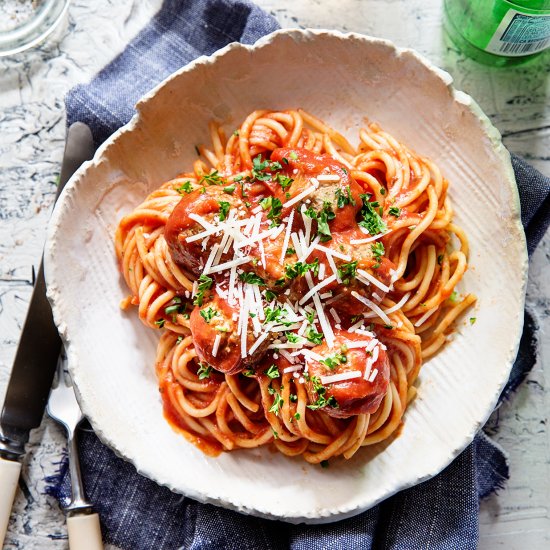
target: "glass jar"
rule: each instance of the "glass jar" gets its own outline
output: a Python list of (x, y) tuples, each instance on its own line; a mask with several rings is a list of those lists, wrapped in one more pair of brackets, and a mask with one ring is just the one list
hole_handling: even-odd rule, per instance
[(56, 27), (62, 19), (69, 5), (69, 0), (0, 0), (0, 57), (15, 54), (37, 45), (45, 39)]
[(498, 66), (503, 66), (521, 63), (531, 59), (550, 47), (550, 0), (444, 0), (445, 29), (455, 44), (467, 55), (482, 63)]

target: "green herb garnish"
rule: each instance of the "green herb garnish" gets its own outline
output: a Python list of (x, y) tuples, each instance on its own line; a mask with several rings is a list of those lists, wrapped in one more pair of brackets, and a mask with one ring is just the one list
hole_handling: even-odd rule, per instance
[(289, 177), (279, 173), (276, 177), (277, 181), (282, 188), (284, 190), (291, 186), (294, 180), (293, 179)]
[(199, 180), (199, 184), (205, 182), (209, 184), (207, 185), (220, 185), (224, 183), (225, 183), (224, 179), (220, 176), (217, 170), (214, 170), (214, 171), (208, 174), (204, 174)]
[(244, 282), (246, 283), (260, 285), (265, 285), (265, 280), (260, 277), (256, 274), (252, 272), (245, 272), (239, 274), (239, 279)]
[(335, 354), (324, 359), (319, 361), (322, 363), (332, 370), (333, 370), (339, 365), (347, 363), (347, 358), (344, 353)]
[(399, 217), (401, 213), (401, 212), (400, 208), (393, 206), (391, 208), (390, 206), (388, 213), (393, 216), (395, 217)]
[(202, 316), (205, 321), (205, 322), (209, 324), (210, 322), (214, 317), (219, 315), (219, 312), (215, 309), (210, 306), (200, 311), (200, 315)]
[(274, 397), (274, 401), (272, 405), (269, 410), (269, 412), (271, 412), (278, 416), (280, 410), (284, 403), (284, 401), (279, 393), (270, 386), (268, 389), (268, 393), (275, 396)]
[(197, 373), (199, 380), (210, 378), (210, 375), (212, 371), (212, 367), (211, 366), (200, 363), (199, 366), (199, 370), (198, 368)]
[(230, 203), (225, 201), (218, 201), (219, 209), (220, 207), (219, 216), (219, 221), (224, 221), (227, 217), (230, 207)]
[(363, 206), (360, 213), (362, 219), (359, 223), (359, 225), (367, 229), (370, 235), (375, 235), (386, 231), (387, 227), (381, 216), (374, 210), (379, 206), (377, 202), (368, 202), (371, 196), (369, 193), (360, 195), (363, 202)]
[(352, 196), (350, 187), (349, 185), (344, 188), (338, 188), (335, 193), (337, 203), (337, 207), (340, 209), (349, 204), (353, 205), (354, 207), (356, 203)]
[(328, 405), (334, 408), (338, 408), (338, 404), (335, 398), (331, 395), (327, 400), (326, 395), (326, 389), (321, 383), (319, 378), (313, 375), (310, 379), (313, 385), (313, 388), (317, 395), (317, 400), (313, 403), (306, 406), (312, 410), (316, 410), (324, 407)]
[(205, 292), (211, 288), (214, 280), (210, 277), (205, 275), (201, 275), (198, 280), (197, 293), (193, 301), (193, 305), (202, 306)]
[(320, 345), (323, 341), (324, 337), (322, 333), (317, 332), (314, 328), (315, 327), (309, 326), (305, 333), (305, 338), (306, 336), (307, 340), (317, 345)]
[(265, 374), (270, 378), (273, 379), (280, 377), (280, 373), (276, 365), (272, 364), (264, 373)]
[(384, 243), (378, 242), (371, 244), (371, 248), (374, 258), (378, 261), (380, 261), (381, 257), (383, 256), (385, 252), (385, 248), (383, 244)]
[(260, 203), (261, 207), (265, 210), (270, 210), (267, 214), (267, 218), (271, 221), (271, 228), (280, 224), (280, 218), (282, 211), (282, 204), (279, 198), (272, 197), (268, 197), (261, 200)]
[(188, 194), (192, 192), (193, 190), (192, 185), (190, 181), (185, 181), (181, 186), (176, 188), (175, 190), (180, 194), (184, 194), (184, 193)]
[(316, 258), (313, 262), (309, 263), (305, 262), (297, 262), (291, 265), (285, 266), (285, 274), (286, 278), (291, 279), (295, 279), (296, 277), (305, 275), (306, 272), (310, 270), (316, 275), (318, 274), (319, 264), (319, 260)]
[(267, 159), (262, 162), (262, 155), (260, 154), (253, 159), (252, 176), (256, 179), (260, 181), (266, 181), (271, 179), (273, 171), (281, 170), (283, 168), (279, 162), (271, 162)]
[(337, 270), (338, 276), (342, 281), (342, 283), (346, 285), (350, 284), (351, 280), (355, 278), (357, 269), (358, 261), (352, 261), (352, 262), (340, 264)]

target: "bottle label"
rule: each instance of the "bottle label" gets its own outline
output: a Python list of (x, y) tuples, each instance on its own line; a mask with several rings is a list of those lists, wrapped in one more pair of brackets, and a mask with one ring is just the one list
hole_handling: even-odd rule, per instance
[(550, 15), (537, 15), (521, 13), (513, 9), (509, 9), (496, 30), (485, 50), (491, 53), (503, 56), (507, 56), (516, 57), (533, 54), (543, 50), (550, 46)]

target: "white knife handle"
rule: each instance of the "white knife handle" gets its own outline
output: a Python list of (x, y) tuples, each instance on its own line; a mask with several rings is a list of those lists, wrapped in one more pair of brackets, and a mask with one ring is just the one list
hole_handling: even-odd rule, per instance
[(102, 537), (100, 527), (99, 517), (97, 513), (71, 516), (67, 518), (67, 525), (70, 550), (103, 550)]
[(7, 530), (8, 524), (21, 470), (21, 463), (0, 458), (0, 548), (2, 547)]

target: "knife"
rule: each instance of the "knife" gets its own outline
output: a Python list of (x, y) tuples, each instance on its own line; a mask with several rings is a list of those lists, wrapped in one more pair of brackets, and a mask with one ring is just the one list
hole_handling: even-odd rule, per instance
[[(44, 413), (62, 345), (46, 295), (46, 286), (41, 262), (36, 279), (26, 319), (23, 328), (6, 392), (4, 404), (0, 416), (0, 548), (2, 547), (6, 532), (21, 469), (21, 459), (25, 453), (25, 445), (29, 438), (30, 430), (39, 426)], [(55, 199), (56, 201), (66, 183), (83, 162), (92, 158), (94, 153), (93, 137), (88, 126), (79, 121), (69, 126), (58, 187)]]

